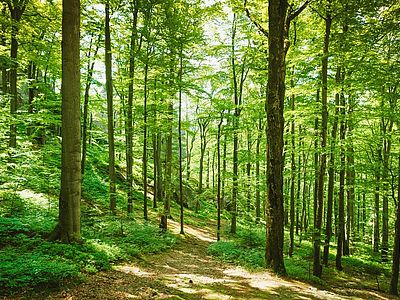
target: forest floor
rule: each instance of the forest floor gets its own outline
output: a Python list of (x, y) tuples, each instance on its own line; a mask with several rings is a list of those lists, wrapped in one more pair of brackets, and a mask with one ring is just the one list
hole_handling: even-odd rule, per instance
[[(185, 226), (185, 234), (172, 249), (160, 254), (147, 255), (136, 261), (114, 266), (112, 270), (89, 275), (83, 283), (64, 287), (53, 291), (45, 290), (33, 293), (22, 293), (6, 299), (100, 299), (243, 299), (395, 299), (389, 296), (370, 289), (366, 289), (355, 278), (353, 282), (346, 282), (345, 286), (333, 285), (329, 284), (330, 288), (313, 286), (302, 282), (285, 278), (280, 278), (267, 271), (249, 271), (241, 267), (219, 261), (207, 254), (207, 248), (215, 239), (211, 233), (211, 228), (204, 228), (200, 229), (193, 226)], [(170, 230), (179, 235), (179, 224), (171, 219), (169, 223)]]

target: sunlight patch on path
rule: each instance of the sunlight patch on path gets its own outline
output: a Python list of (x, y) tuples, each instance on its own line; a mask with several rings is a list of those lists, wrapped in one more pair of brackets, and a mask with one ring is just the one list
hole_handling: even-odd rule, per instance
[[(211, 236), (207, 230), (200, 229), (191, 227), (185, 225), (184, 230), (185, 234), (188, 234), (194, 236), (200, 240), (202, 241), (209, 242), (215, 242), (216, 238)], [(168, 220), (168, 222), (169, 230), (173, 232), (175, 234), (179, 234), (180, 232), (180, 224), (177, 222), (173, 220)]]
[(155, 275), (154, 274), (154, 273), (143, 271), (145, 270), (142, 270), (138, 267), (130, 265), (125, 265), (121, 266), (115, 266), (114, 269), (121, 272), (128, 274), (134, 274), (134, 275), (147, 277)]

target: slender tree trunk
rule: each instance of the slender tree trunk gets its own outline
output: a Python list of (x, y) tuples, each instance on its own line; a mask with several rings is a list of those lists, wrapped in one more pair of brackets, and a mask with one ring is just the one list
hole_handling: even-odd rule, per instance
[(247, 134), (247, 153), (248, 153), (247, 157), (248, 161), (246, 165), (247, 182), (246, 186), (247, 190), (247, 212), (250, 212), (251, 208), (251, 138), (250, 131), (248, 131)]
[(136, 51), (137, 29), (137, 21), (139, 5), (139, 0), (135, 0), (133, 8), (133, 18), (130, 41), (129, 73), (128, 93), (127, 114), (127, 126), (126, 124), (127, 131), (126, 135), (127, 153), (126, 163), (127, 165), (127, 182), (128, 190), (127, 195), (128, 199), (127, 212), (130, 214), (133, 210), (133, 146), (133, 103), (134, 91), (133, 89), (134, 85), (135, 65)]
[(351, 98), (349, 100), (349, 105), (347, 123), (347, 138), (348, 142), (347, 153), (346, 178), (347, 186), (347, 218), (346, 227), (347, 237), (345, 245), (345, 252), (348, 256), (350, 253), (350, 244), (354, 238), (354, 228), (355, 230), (354, 221), (355, 195), (355, 191), (354, 186), (355, 182), (354, 161), (353, 133), (353, 119), (352, 115), (353, 111), (353, 104)]
[(338, 210), (338, 217), (337, 240), (336, 268), (339, 271), (343, 270), (342, 263), (342, 259), (344, 246), (345, 234), (345, 224), (344, 201), (345, 167), (346, 162), (345, 151), (345, 135), (346, 131), (345, 118), (345, 99), (343, 94), (340, 97), (340, 109), (341, 113), (340, 124), (340, 160), (339, 183)]
[(261, 210), (260, 185), (260, 147), (262, 135), (262, 119), (260, 118), (259, 117), (257, 129), (258, 132), (256, 144), (256, 168), (255, 172), (256, 180), (256, 208), (256, 222), (259, 223), (260, 221), (261, 214)]
[(223, 120), (223, 114), (221, 113), (220, 121), (218, 125), (217, 140), (217, 241), (220, 241), (221, 227), (221, 171), (220, 173), (221, 165), (221, 153), (220, 149), (221, 143), (221, 128)]
[(88, 52), (86, 56), (89, 60), (87, 66), (87, 73), (85, 86), (84, 99), (83, 111), (82, 140), (82, 151), (81, 172), (83, 177), (85, 171), (85, 167), (87, 152), (87, 141), (88, 137), (87, 132), (87, 127), (89, 111), (89, 105), (90, 89), (92, 81), (94, 67), (95, 63), (94, 59), (98, 51), (100, 44), (100, 38), (101, 36), (100, 33), (96, 44), (93, 53), (91, 53), (92, 47), (93, 35), (91, 39), (91, 44)]
[(61, 188), (59, 200), (59, 221), (58, 225), (53, 232), (53, 238), (60, 238), (62, 242), (69, 243), (81, 240), (80, 223), (81, 179), (81, 171), (80, 118), (80, 9), (80, 0), (63, 0), (62, 25), (62, 85), (61, 89), (62, 101), (62, 147), (61, 170)]
[[(291, 108), (293, 114), (291, 122), (291, 173), (290, 196), (290, 229), (289, 233), (290, 237), (289, 250), (289, 257), (292, 257), (293, 253), (294, 243), (294, 238), (295, 216), (295, 184), (296, 174), (295, 151), (295, 123), (294, 119), (295, 105), (295, 98), (292, 94), (291, 104)], [(292, 79), (292, 88), (294, 85)]]
[(109, 183), (110, 209), (113, 214), (115, 214), (116, 206), (116, 186), (115, 163), (115, 156), (114, 133), (114, 121), (113, 98), (112, 71), (112, 61), (111, 46), (110, 27), (110, 23), (109, 2), (107, 1), (105, 8), (105, 58), (106, 80), (107, 102), (108, 128), (109, 170)]
[(198, 122), (200, 134), (200, 140), (201, 138), (200, 145), (201, 149), (200, 150), (199, 172), (199, 186), (198, 191), (200, 195), (203, 191), (203, 180), (204, 162), (204, 158), (207, 145), (207, 133), (208, 129), (209, 119), (198, 119)]
[(173, 195), (172, 178), (172, 140), (173, 130), (172, 126), (173, 118), (173, 104), (169, 102), (168, 113), (168, 131), (166, 145), (165, 180), (165, 189), (164, 206), (160, 222), (160, 227), (162, 231), (166, 232), (168, 227), (167, 221), (170, 214), (170, 203)]
[(16, 146), (17, 126), (16, 128), (16, 114), (18, 107), (17, 71), (18, 67), (18, 48), (19, 46), (18, 41), (19, 27), (19, 23), (27, 5), (28, 1), (26, 0), (16, 0), (12, 2), (9, 0), (8, 5), (11, 15), (11, 47), (10, 51), (11, 65), (9, 73), (10, 92), (11, 96), (10, 105), (10, 113), (11, 119), (9, 141), (9, 148), (15, 148)]
[[(391, 150), (391, 137), (393, 126), (393, 120), (388, 120), (386, 125), (382, 123), (382, 129), (384, 130), (383, 149), (383, 165), (382, 176), (384, 195), (383, 193), (382, 222), (382, 246), (381, 253), (382, 261), (386, 262), (388, 259), (388, 247), (389, 225), (389, 209), (387, 192), (389, 189), (389, 161)], [(393, 111), (396, 109), (392, 106), (391, 109)], [(383, 123), (386, 121), (382, 120)]]
[[(8, 76), (7, 65), (4, 61), (1, 65), (2, 79), (2, 91), (3, 95), (6, 95), (8, 91)], [(4, 22), (1, 24), (0, 37), (0, 43), (4, 48), (6, 45), (6, 38), (5, 34), (6, 32), (6, 28)], [(7, 5), (4, 1), (4, 3), (2, 3), (2, 16), (5, 17), (6, 13)]]
[[(380, 207), (380, 178), (381, 180), (380, 173), (380, 164), (379, 164), (376, 171), (375, 178), (375, 183), (374, 204), (374, 224), (373, 231), (374, 235), (373, 240), (373, 252), (377, 253), (379, 252), (380, 230), (380, 215), (379, 211)], [(380, 149), (378, 149), (378, 157), (380, 157)]]
[(222, 207), (225, 207), (225, 185), (226, 179), (227, 165), (226, 160), (227, 162), (227, 133), (225, 133), (224, 138), (223, 151), (222, 174), (221, 193), (221, 203)]
[[(246, 59), (244, 56), (241, 67), (240, 72), (241, 73), (237, 73), (236, 56), (235, 52), (237, 17), (235, 13), (232, 26), (231, 49), (231, 63), (233, 84), (234, 102), (235, 107), (233, 119), (233, 181), (232, 192), (231, 215), (231, 224), (230, 231), (232, 234), (236, 234), (237, 220), (237, 210), (238, 188), (238, 164), (239, 166), (238, 157), (239, 144), (238, 135), (239, 125), (239, 121), (241, 110), (243, 87), (244, 82), (246, 78), (247, 73), (245, 71), (245, 67)], [(238, 75), (240, 76), (238, 79)]]
[[(398, 176), (398, 188), (396, 208), (395, 232), (394, 237), (393, 255), (392, 266), (392, 272), (390, 286), (390, 293), (393, 295), (398, 295), (398, 283), (399, 275), (400, 253), (400, 176)], [(400, 174), (400, 154), (398, 160), (398, 169)]]
[(180, 53), (179, 70), (179, 94), (178, 98), (179, 101), (178, 106), (179, 104), (178, 127), (179, 150), (179, 192), (180, 214), (180, 234), (184, 234), (184, 217), (183, 194), (183, 169), (182, 162), (183, 158), (182, 151), (182, 114), (182, 87), (183, 65), (183, 48), (182, 50), (183, 45), (181, 45)]
[(324, 186), (326, 167), (326, 155), (328, 113), (327, 106), (327, 97), (328, 85), (327, 81), (328, 77), (328, 69), (329, 47), (330, 35), (332, 20), (330, 12), (330, 7), (331, 1), (329, 0), (326, 8), (325, 27), (324, 50), (322, 61), (322, 93), (321, 97), (322, 103), (321, 142), (320, 167), (318, 183), (318, 195), (317, 210), (315, 222), (314, 249), (314, 255), (313, 274), (316, 276), (321, 277), (322, 273), (322, 268), (320, 260), (320, 251), (321, 233), (323, 213), (324, 193)]
[(149, 49), (146, 49), (146, 58), (144, 74), (144, 100), (143, 123), (144, 121), (143, 128), (143, 156), (142, 160), (143, 182), (143, 194), (144, 192), (143, 201), (143, 215), (145, 220), (148, 220), (147, 194), (147, 178), (148, 180), (147, 171), (147, 130), (148, 132), (147, 123), (147, 116), (148, 112), (147, 112), (148, 84), (148, 63)]
[(152, 134), (153, 156), (153, 180), (154, 184), (153, 193), (153, 208), (155, 209), (157, 208), (158, 194), (158, 160), (159, 160), (157, 148), (157, 132), (156, 134), (157, 128), (157, 90), (156, 92), (157, 85), (156, 81), (158, 80), (154, 79), (154, 102), (152, 106), (153, 110), (153, 125)]
[[(335, 173), (335, 162), (336, 142), (338, 122), (340, 94), (336, 92), (335, 99), (335, 114), (331, 134), (331, 145), (329, 162), (328, 173), (328, 185), (327, 206), (326, 223), (325, 238), (325, 242), (323, 258), (323, 264), (328, 268), (328, 263), (330, 243), (331, 238), (332, 234), (332, 224), (333, 202), (334, 191)], [(340, 82), (340, 67), (338, 67), (336, 74), (336, 83), (339, 84)]]

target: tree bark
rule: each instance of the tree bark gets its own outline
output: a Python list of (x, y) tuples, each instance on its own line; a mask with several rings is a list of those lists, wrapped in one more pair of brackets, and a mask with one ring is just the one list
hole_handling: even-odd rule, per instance
[[(393, 295), (398, 295), (398, 283), (399, 275), (400, 253), (400, 200), (400, 176), (398, 177), (398, 191), (397, 195), (396, 212), (395, 228), (394, 239), (393, 251), (392, 268), (392, 272), (390, 286), (390, 293)], [(400, 175), (400, 154), (398, 160), (398, 165), (399, 175)]]
[(285, 44), (286, 32), (285, 26), (287, 15), (288, 4), (286, 0), (269, 0), (268, 13), (269, 17), (268, 60), (268, 92), (266, 106), (266, 111), (268, 123), (267, 134), (267, 186), (268, 190), (266, 208), (266, 254), (265, 259), (267, 267), (271, 267), (276, 273), (282, 274), (286, 274), (283, 257), (284, 229), (283, 168), (283, 141), (284, 121), (283, 117), (285, 90), (285, 78), (286, 72), (285, 55), (286, 57)]
[(128, 214), (132, 213), (133, 209), (133, 145), (133, 101), (134, 93), (133, 86), (134, 88), (135, 65), (136, 51), (137, 29), (137, 22), (139, 6), (139, 0), (135, 0), (133, 4), (132, 13), (133, 17), (131, 33), (130, 42), (129, 67), (128, 99), (127, 108), (127, 126), (126, 124), (127, 131), (126, 135), (127, 153), (126, 163), (127, 165), (127, 183), (128, 187), (127, 198), (128, 196), (127, 205), (127, 210)]
[(9, 91), (11, 95), (10, 104), (10, 111), (11, 121), (10, 125), (9, 146), (11, 148), (15, 148), (16, 146), (17, 129), (16, 124), (16, 114), (18, 107), (17, 71), (18, 67), (18, 48), (19, 46), (18, 41), (19, 27), (19, 23), (24, 12), (27, 4), (29, 0), (18, 0), (10, 2), (9, 0), (8, 5), (11, 16), (11, 45), (10, 52), (11, 64), (9, 72), (9, 79), (10, 89)]
[[(289, 252), (288, 254), (291, 258), (293, 254), (294, 243), (294, 239), (295, 217), (295, 185), (296, 173), (295, 150), (295, 123), (294, 119), (295, 103), (295, 98), (292, 94), (291, 101), (292, 116), (291, 125), (291, 173), (290, 196), (290, 228), (289, 233), (290, 237), (289, 248)], [(292, 87), (294, 87), (293, 80), (292, 78)]]
[(83, 111), (82, 140), (82, 151), (81, 172), (83, 177), (85, 171), (85, 167), (87, 152), (87, 127), (89, 111), (89, 105), (90, 89), (92, 81), (94, 67), (95, 63), (94, 59), (97, 54), (99, 48), (101, 35), (99, 33), (99, 36), (93, 52), (92, 54), (92, 47), (93, 35), (91, 39), (91, 44), (88, 52), (86, 56), (89, 60), (87, 66), (87, 73), (85, 86), (84, 99)]
[(345, 226), (344, 203), (344, 195), (345, 173), (345, 166), (346, 162), (345, 151), (345, 136), (346, 132), (345, 117), (345, 100), (344, 95), (340, 95), (340, 110), (341, 114), (340, 123), (340, 160), (339, 183), (338, 211), (337, 245), (336, 264), (336, 270), (343, 270), (342, 263), (343, 250), (344, 246), (345, 234)]
[(55, 230), (56, 236), (60, 238), (62, 242), (67, 243), (75, 242), (81, 240), (80, 223), (81, 179), (81, 173), (80, 116), (80, 0), (63, 0), (62, 25), (62, 85), (61, 89), (62, 99), (62, 137), (61, 188), (59, 200), (59, 223)]
[[(328, 175), (328, 184), (327, 207), (326, 219), (325, 242), (323, 258), (323, 264), (328, 268), (328, 263), (330, 243), (331, 238), (332, 234), (332, 225), (333, 203), (334, 190), (335, 174), (335, 159), (336, 143), (338, 122), (340, 94), (336, 92), (335, 99), (335, 112), (334, 119), (332, 127), (331, 136), (331, 145), (329, 162)], [(340, 67), (338, 67), (336, 74), (336, 83), (339, 84), (340, 82)]]
[(110, 9), (109, 0), (106, 1), (105, 8), (105, 62), (106, 84), (107, 104), (108, 126), (108, 143), (109, 185), (110, 209), (113, 214), (115, 214), (116, 206), (116, 185), (115, 162), (115, 156), (114, 133), (114, 121), (113, 98), (112, 69), (111, 37), (110, 36)]

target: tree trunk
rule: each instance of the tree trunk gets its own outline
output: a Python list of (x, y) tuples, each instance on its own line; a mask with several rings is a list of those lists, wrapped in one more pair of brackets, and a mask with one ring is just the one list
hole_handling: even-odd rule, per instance
[[(393, 257), (392, 264), (392, 272), (390, 286), (390, 293), (394, 295), (398, 295), (398, 284), (399, 274), (400, 252), (400, 176), (398, 177), (398, 190), (396, 208), (395, 234), (394, 235)], [(400, 175), (400, 154), (398, 160), (398, 171)]]
[(148, 180), (147, 172), (147, 141), (147, 111), (148, 85), (147, 87), (148, 81), (148, 68), (149, 44), (146, 50), (146, 58), (144, 74), (144, 95), (143, 110), (144, 108), (143, 115), (143, 154), (142, 161), (143, 183), (143, 215), (145, 220), (148, 220), (147, 196), (147, 178)]
[(108, 137), (109, 179), (109, 186), (110, 208), (111, 212), (115, 215), (116, 205), (116, 186), (115, 163), (115, 156), (114, 133), (114, 122), (113, 99), (112, 70), (112, 58), (111, 47), (110, 28), (110, 24), (109, 1), (107, 1), (105, 7), (105, 65), (106, 81), (107, 103), (108, 127)]
[(265, 259), (267, 267), (271, 267), (276, 272), (280, 274), (286, 274), (283, 257), (284, 230), (283, 167), (283, 141), (284, 121), (283, 117), (285, 90), (285, 78), (286, 72), (285, 57), (286, 55), (285, 42), (287, 27), (285, 29), (288, 5), (287, 0), (269, 0), (268, 13), (269, 17), (268, 60), (268, 92), (266, 106), (266, 113), (268, 122), (267, 135), (267, 186), (268, 190), (266, 208), (266, 254)]
[(27, 5), (27, 1), (23, 0), (12, 1), (14, 2), (9, 1), (8, 5), (11, 15), (11, 47), (10, 51), (11, 65), (9, 72), (9, 79), (11, 99), (10, 100), (10, 111), (11, 121), (10, 125), (9, 146), (11, 148), (15, 148), (16, 146), (17, 127), (16, 126), (16, 114), (18, 107), (18, 96), (17, 83), (18, 55), (18, 46), (19, 23)]
[(332, 20), (330, 12), (330, 0), (329, 0), (326, 8), (325, 27), (324, 48), (322, 62), (322, 93), (321, 97), (322, 103), (321, 143), (320, 166), (318, 184), (318, 195), (317, 210), (315, 222), (314, 249), (314, 255), (313, 274), (318, 277), (321, 277), (322, 273), (322, 266), (320, 260), (320, 253), (321, 233), (323, 213), (324, 193), (324, 186), (326, 167), (326, 163), (327, 125), (328, 121), (327, 98), (328, 85), (327, 81), (328, 77), (328, 69), (329, 47), (330, 35)]
[[(393, 120), (387, 120), (386, 124), (382, 124), (383, 133), (384, 137), (383, 142), (383, 157), (382, 164), (383, 162), (382, 176), (384, 195), (383, 193), (382, 222), (382, 246), (381, 253), (382, 261), (386, 262), (388, 259), (388, 247), (389, 225), (389, 209), (387, 192), (389, 189), (389, 171), (390, 167), (389, 165), (389, 161), (391, 150), (391, 137), (393, 126)], [(391, 111), (395, 111), (395, 107), (391, 107)], [(385, 120), (382, 120), (382, 123), (385, 123)]]
[(85, 171), (85, 167), (87, 152), (87, 128), (89, 109), (89, 98), (90, 94), (89, 94), (92, 81), (94, 67), (95, 63), (94, 59), (97, 53), (99, 48), (101, 35), (100, 33), (96, 44), (93, 53), (91, 53), (92, 47), (93, 35), (91, 39), (91, 44), (88, 52), (86, 56), (89, 60), (87, 66), (87, 73), (85, 86), (84, 99), (83, 111), (82, 140), (82, 151), (81, 172), (83, 177)]
[(174, 104), (170, 103), (168, 109), (168, 132), (166, 144), (166, 151), (165, 174), (165, 189), (164, 206), (161, 217), (160, 223), (160, 227), (162, 231), (166, 232), (168, 227), (167, 220), (170, 215), (170, 203), (173, 195), (172, 178), (172, 140), (173, 130), (172, 126), (173, 118), (173, 105)]
[(127, 131), (126, 135), (127, 153), (126, 163), (127, 165), (127, 180), (128, 190), (127, 195), (128, 199), (127, 212), (130, 214), (133, 210), (133, 146), (133, 105), (134, 89), (133, 91), (134, 84), (135, 66), (136, 50), (137, 28), (137, 21), (139, 5), (139, 0), (135, 0), (133, 10), (133, 20), (130, 41), (129, 73), (128, 93), (127, 114), (127, 126), (126, 124)]
[(62, 25), (62, 85), (61, 89), (62, 101), (62, 144), (61, 187), (59, 202), (59, 222), (54, 232), (55, 236), (59, 237), (62, 242), (69, 243), (81, 240), (80, 225), (81, 178), (81, 172), (80, 117), (80, 0), (63, 0)]
[(247, 134), (247, 153), (248, 153), (247, 157), (248, 161), (246, 165), (247, 182), (246, 186), (247, 190), (247, 212), (250, 212), (251, 208), (251, 138), (250, 131), (248, 131)]
[[(377, 253), (379, 252), (380, 230), (380, 215), (379, 211), (380, 207), (380, 175), (380, 163), (379, 161), (377, 168), (375, 176), (375, 183), (374, 204), (374, 211), (373, 242), (373, 252)], [(377, 151), (378, 153), (378, 157), (380, 157), (381, 152), (379, 148)]]
[(217, 241), (220, 241), (221, 227), (221, 171), (220, 173), (221, 165), (221, 155), (220, 151), (221, 139), (221, 128), (223, 120), (223, 114), (221, 113), (220, 121), (218, 125), (217, 140)]
[[(290, 237), (289, 248), (289, 252), (288, 254), (291, 258), (293, 254), (294, 242), (294, 238), (295, 216), (295, 184), (296, 174), (295, 151), (295, 123), (294, 119), (295, 105), (295, 98), (292, 94), (291, 105), (292, 112), (291, 129), (291, 173), (290, 196), (290, 228), (289, 233)], [(292, 88), (294, 85), (292, 79)]]
[(183, 158), (182, 151), (182, 114), (182, 87), (183, 65), (183, 48), (182, 50), (183, 45), (181, 44), (179, 64), (179, 93), (178, 97), (179, 103), (178, 102), (179, 107), (178, 122), (179, 156), (179, 192), (180, 214), (180, 234), (184, 234), (184, 217), (183, 194), (183, 169), (182, 162)]
[(348, 141), (347, 154), (346, 176), (347, 188), (347, 218), (346, 227), (347, 237), (345, 245), (345, 253), (350, 256), (350, 243), (354, 238), (354, 228), (355, 230), (354, 221), (355, 195), (355, 190), (354, 186), (355, 182), (354, 159), (353, 134), (353, 121), (352, 117), (353, 109), (353, 105), (351, 97), (349, 99), (349, 105), (347, 123), (348, 123), (347, 130), (348, 135), (347, 136)]
[(261, 214), (260, 187), (260, 146), (262, 135), (262, 120), (263, 119), (259, 118), (257, 129), (258, 132), (256, 144), (256, 169), (255, 173), (256, 179), (256, 201), (255, 205), (256, 213), (256, 220), (257, 224), (260, 220)]
[(344, 193), (345, 171), (345, 165), (346, 161), (345, 152), (345, 135), (346, 131), (345, 118), (345, 100), (344, 95), (340, 95), (340, 109), (341, 113), (340, 124), (340, 160), (339, 183), (338, 211), (337, 245), (336, 264), (336, 270), (343, 270), (342, 263), (343, 250), (344, 246), (345, 234), (345, 226), (344, 203)]
[[(325, 240), (324, 252), (323, 257), (323, 264), (328, 268), (328, 263), (330, 243), (331, 238), (332, 234), (332, 224), (333, 202), (334, 191), (335, 173), (335, 160), (336, 142), (338, 122), (340, 94), (336, 92), (335, 99), (335, 114), (331, 134), (331, 145), (329, 162), (328, 177), (329, 175), (328, 184), (327, 207), (326, 221)], [(340, 82), (340, 67), (338, 67), (336, 74), (336, 83), (339, 84)]]

